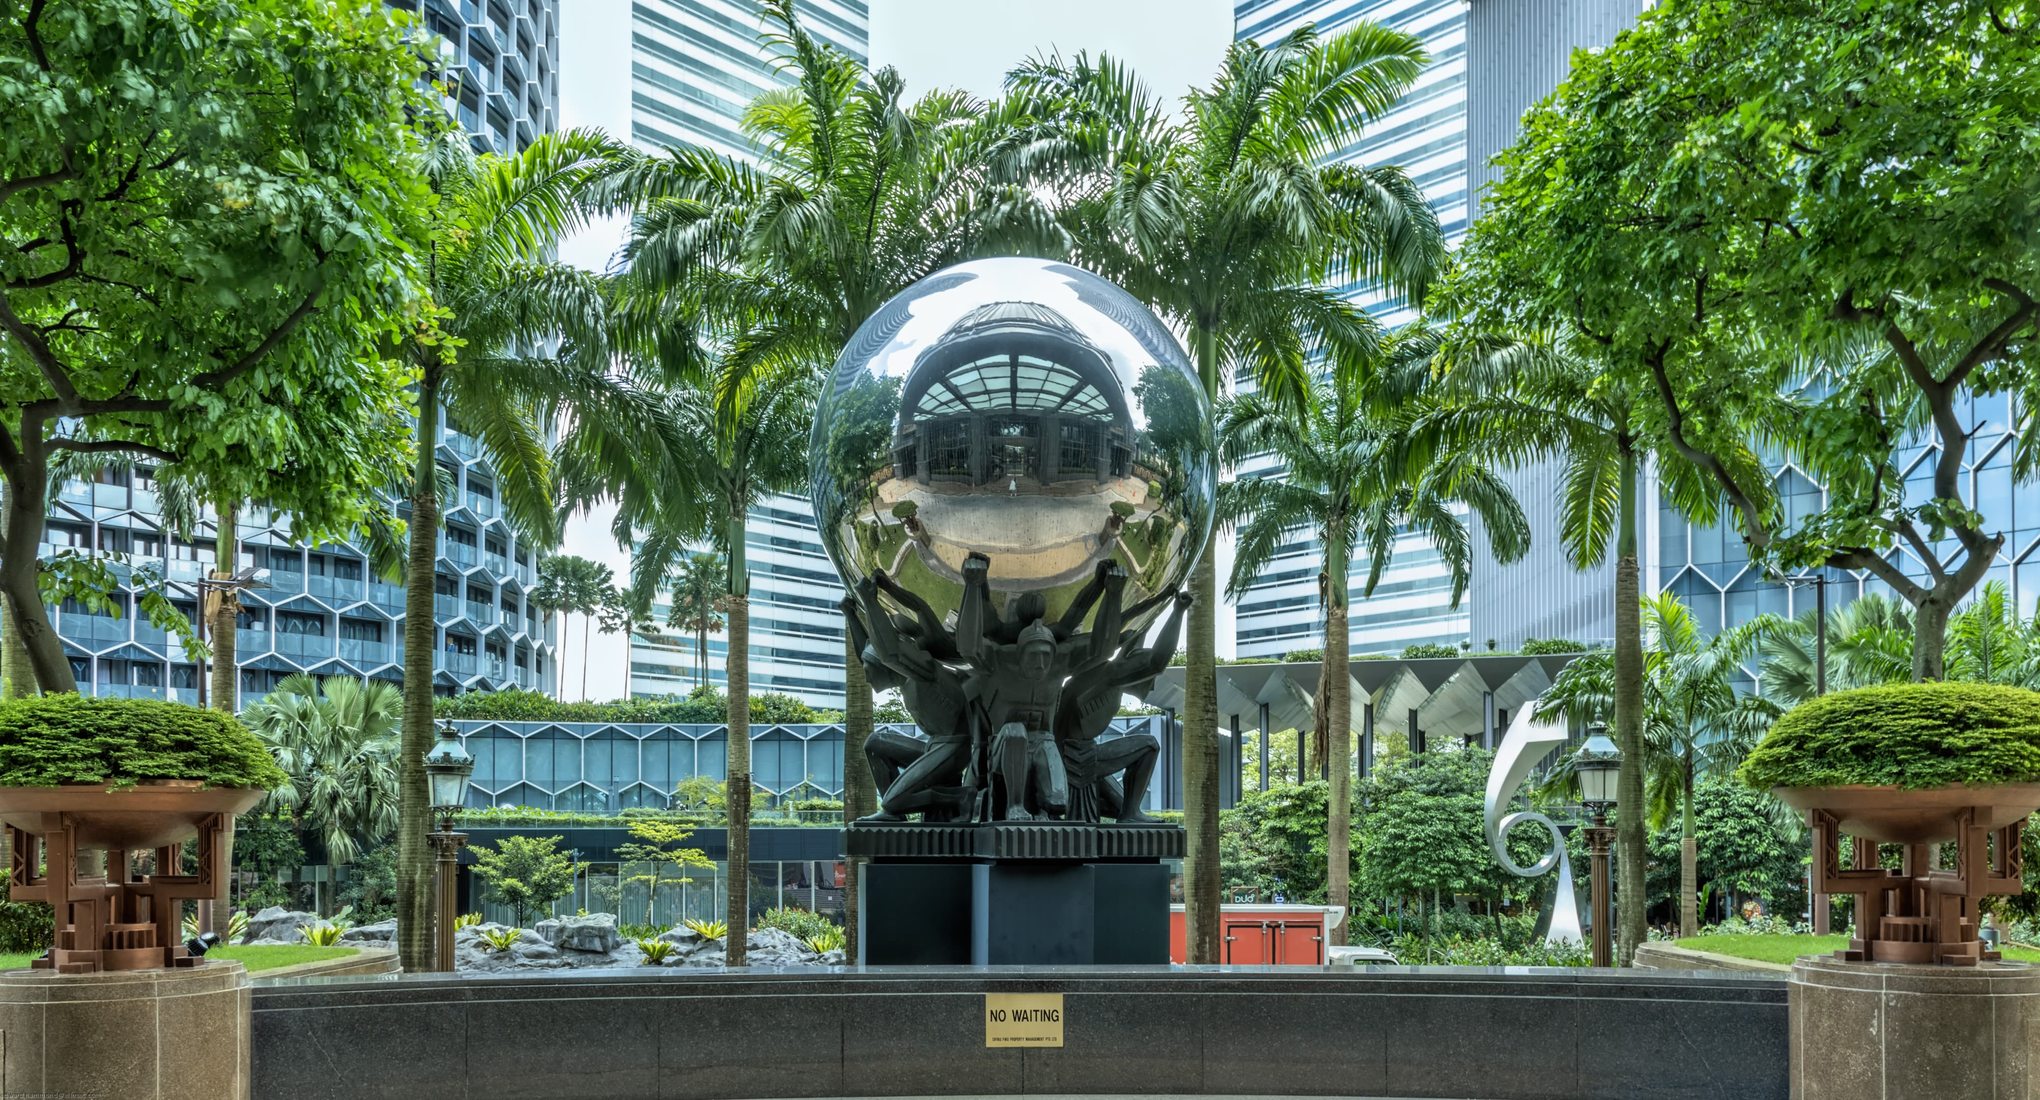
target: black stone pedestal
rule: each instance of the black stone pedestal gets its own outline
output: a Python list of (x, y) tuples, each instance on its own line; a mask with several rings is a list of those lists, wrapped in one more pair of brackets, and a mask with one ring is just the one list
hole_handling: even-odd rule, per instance
[(849, 854), (868, 859), (860, 880), (859, 962), (869, 965), (1031, 965), (1164, 964), (1168, 963), (1169, 873), (1161, 860), (1181, 857), (1184, 836), (1177, 826), (1064, 824), (1060, 823), (969, 825), (907, 823), (851, 826), (847, 831)]

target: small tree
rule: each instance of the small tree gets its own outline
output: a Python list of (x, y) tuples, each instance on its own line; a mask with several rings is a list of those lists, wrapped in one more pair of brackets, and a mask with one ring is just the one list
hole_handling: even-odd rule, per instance
[(513, 908), (516, 925), (523, 928), (531, 911), (547, 906), (572, 892), (576, 878), (586, 867), (558, 849), (561, 837), (508, 836), (499, 841), (495, 848), (477, 847), (474, 871), (488, 886), (490, 899)]
[(691, 828), (671, 820), (643, 819), (632, 823), (630, 831), (634, 841), (617, 846), (618, 859), (627, 867), (635, 865), (643, 869), (624, 878), (626, 883), (643, 883), (647, 889), (645, 924), (655, 923), (654, 914), (658, 890), (662, 885), (690, 882), (687, 872), (690, 868), (713, 868), (714, 863), (700, 848), (680, 847), (692, 834)]

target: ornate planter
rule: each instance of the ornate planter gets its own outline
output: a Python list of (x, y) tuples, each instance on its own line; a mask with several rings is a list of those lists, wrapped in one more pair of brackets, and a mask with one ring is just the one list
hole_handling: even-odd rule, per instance
[[(229, 868), (232, 817), (251, 808), (264, 796), (261, 790), (208, 789), (195, 782), (161, 781), (118, 790), (101, 784), (45, 787), (0, 787), (0, 821), (11, 829), (9, 880), (13, 899), (45, 901), (55, 910), (55, 943), (48, 955), (33, 965), (70, 974), (195, 964), (180, 943), (181, 902), (217, 898)], [(195, 836), (199, 842), (196, 874), (166, 873), (161, 868), (180, 869), (180, 845)], [(129, 854), (153, 849), (156, 873), (133, 874)], [(79, 854), (89, 851), (105, 852), (104, 871), (95, 874)]]
[[(1814, 835), (1815, 891), (1856, 895), (1857, 937), (1837, 956), (1843, 960), (1969, 966), (1999, 957), (1978, 941), (1978, 903), (1986, 896), (2021, 893), (2021, 838), (2027, 817), (2040, 807), (2040, 783), (1975, 786), (1954, 785), (1918, 790), (1874, 786), (1778, 787), (1773, 790), (1786, 803), (1808, 814)], [(1902, 869), (1880, 869), (1875, 847), (1879, 843), (1899, 843), (1907, 848)], [(1937, 847), (1948, 840), (1957, 843), (1953, 867), (1937, 867)], [(1839, 840), (1845, 834), (1854, 840), (1853, 867), (1840, 867)]]

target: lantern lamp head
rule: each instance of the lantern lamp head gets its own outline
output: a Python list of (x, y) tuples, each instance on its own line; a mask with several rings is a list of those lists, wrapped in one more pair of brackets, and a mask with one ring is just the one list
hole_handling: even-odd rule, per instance
[(1621, 761), (1621, 751), (1608, 736), (1605, 725), (1596, 722), (1588, 727), (1587, 738), (1574, 757), (1574, 770), (1579, 782), (1582, 801), (1591, 814), (1602, 815), (1615, 804)]
[(462, 744), (457, 731), (450, 722), (441, 722), (438, 728), (438, 738), (422, 759), (428, 778), (432, 807), (435, 813), (446, 819), (465, 807), (468, 783), (476, 762)]

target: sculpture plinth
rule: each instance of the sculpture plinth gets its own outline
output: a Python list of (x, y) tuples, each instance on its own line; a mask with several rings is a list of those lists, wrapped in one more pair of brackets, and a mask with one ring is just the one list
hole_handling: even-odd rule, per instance
[[(2026, 817), (2040, 806), (2040, 784), (2014, 784), (1978, 787), (1954, 786), (1916, 790), (1866, 786), (1774, 788), (1780, 799), (1809, 815), (1814, 840), (1816, 893), (1856, 895), (1856, 936), (1837, 957), (1845, 961), (1973, 966), (2000, 957), (1980, 943), (1978, 905), (1986, 896), (2022, 893), (2021, 842)], [(1875, 846), (1878, 842), (1906, 846), (1900, 869), (1881, 868)], [(1937, 847), (1948, 840), (1956, 844), (1953, 867), (1937, 867)], [(1854, 840), (1850, 869), (1841, 867), (1839, 843), (1845, 834)]]
[[(11, 829), (9, 888), (13, 901), (43, 901), (54, 910), (55, 932), (53, 948), (32, 966), (68, 974), (183, 966), (195, 963), (180, 942), (181, 901), (219, 898), (228, 868), (234, 815), (252, 807), (264, 795), (260, 790), (206, 789), (199, 783), (161, 782), (121, 789), (86, 784), (51, 788), (0, 788), (0, 821)], [(193, 873), (181, 872), (181, 845), (197, 838), (197, 867)], [(148, 874), (134, 874), (129, 853), (154, 852), (155, 870)], [(81, 853), (103, 852), (104, 868), (96, 873)]]

